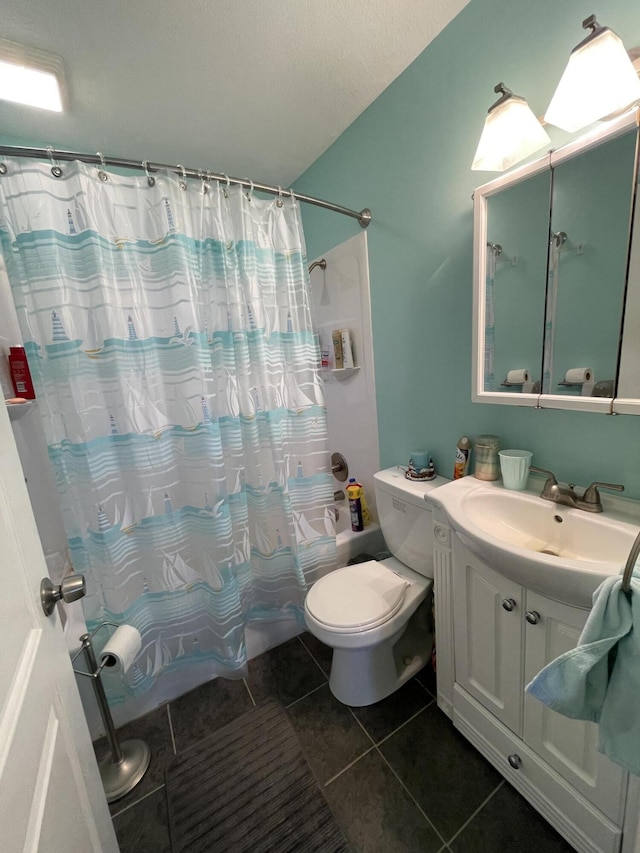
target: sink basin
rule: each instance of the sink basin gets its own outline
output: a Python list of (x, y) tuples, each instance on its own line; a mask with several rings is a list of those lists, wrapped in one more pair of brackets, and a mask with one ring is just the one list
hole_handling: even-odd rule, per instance
[(509, 491), (497, 483), (490, 483), (467, 477), (431, 491), (425, 499), (434, 506), (441, 508), (460, 541), (486, 564), (513, 580), (552, 598), (576, 606), (591, 607), (593, 591), (605, 578), (619, 573), (624, 566), (640, 525), (640, 506), (635, 502), (617, 498), (612, 503), (615, 507), (597, 514), (558, 505), (539, 497), (538, 493)]

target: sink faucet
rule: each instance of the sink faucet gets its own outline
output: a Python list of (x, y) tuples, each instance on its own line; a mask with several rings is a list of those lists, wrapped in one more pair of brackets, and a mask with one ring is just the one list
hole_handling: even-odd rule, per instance
[(540, 497), (560, 505), (567, 506), (590, 512), (602, 512), (603, 508), (598, 489), (602, 488), (620, 492), (624, 491), (624, 485), (598, 482), (593, 482), (584, 492), (581, 497), (576, 493), (574, 484), (570, 483), (566, 487), (559, 484), (554, 474), (550, 471), (531, 465), (529, 470), (547, 475)]

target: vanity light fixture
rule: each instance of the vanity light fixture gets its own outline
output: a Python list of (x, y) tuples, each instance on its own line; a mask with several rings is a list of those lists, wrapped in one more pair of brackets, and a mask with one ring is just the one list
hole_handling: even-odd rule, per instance
[(502, 96), (489, 108), (483, 131), (473, 161), (472, 170), (491, 171), (503, 171), (545, 146), (552, 144), (549, 137), (528, 105), (525, 99), (512, 93), (502, 82), (495, 86), (494, 91)]
[(62, 58), (54, 54), (4, 39), (0, 39), (0, 99), (58, 112), (62, 112), (66, 104), (66, 91)]
[(544, 117), (546, 122), (570, 132), (574, 132), (610, 115), (631, 108), (640, 100), (640, 81), (637, 73), (620, 37), (610, 29), (599, 24), (594, 14), (582, 22), (583, 29), (591, 29), (590, 34), (573, 49), (566, 68)]

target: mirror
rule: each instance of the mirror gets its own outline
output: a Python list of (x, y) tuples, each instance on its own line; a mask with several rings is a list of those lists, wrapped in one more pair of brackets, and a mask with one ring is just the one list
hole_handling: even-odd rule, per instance
[[(635, 129), (558, 163), (553, 167), (548, 287), (545, 335), (545, 358), (543, 368), (543, 394), (613, 397), (616, 373), (625, 288), (636, 143)], [(583, 384), (571, 384), (572, 379), (581, 380)]]
[(638, 413), (640, 409), (640, 247), (640, 203), (638, 189), (638, 173), (635, 177), (635, 210), (633, 220), (627, 289), (617, 393), (613, 411), (619, 413)]
[(485, 301), (486, 305), (484, 391), (530, 393), (538, 388), (541, 379), (545, 302), (551, 173), (546, 170), (501, 190), (489, 199), (487, 214), (487, 265)]
[(635, 192), (638, 129), (635, 113), (620, 118), (530, 164), (525, 165), (479, 188), (474, 195), (474, 294), (473, 401), (607, 412), (618, 411), (614, 401), (620, 354), (620, 388), (634, 393), (635, 403), (625, 410), (640, 412), (640, 344), (621, 346), (623, 319), (625, 334), (640, 339), (640, 222), (636, 218), (637, 248), (631, 264), (631, 277), (626, 287), (631, 215)]

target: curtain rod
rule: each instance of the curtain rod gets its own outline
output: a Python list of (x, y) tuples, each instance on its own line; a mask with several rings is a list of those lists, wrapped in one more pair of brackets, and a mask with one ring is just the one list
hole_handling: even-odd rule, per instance
[(290, 189), (284, 190), (279, 187), (268, 185), (245, 179), (237, 178), (200, 169), (188, 168), (178, 165), (172, 165), (113, 157), (106, 157), (99, 153), (94, 155), (47, 148), (36, 148), (0, 145), (0, 155), (16, 156), (43, 159), (68, 161), (79, 160), (85, 163), (104, 166), (113, 166), (122, 168), (142, 170), (149, 172), (161, 170), (167, 170), (184, 177), (212, 180), (222, 183), (231, 183), (274, 195), (287, 195), (300, 201), (324, 208), (357, 219), (362, 228), (367, 228), (373, 218), (371, 212), (367, 207), (359, 212), (313, 197), (297, 193)]

